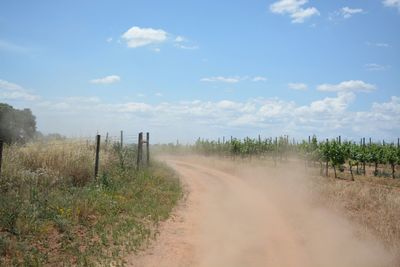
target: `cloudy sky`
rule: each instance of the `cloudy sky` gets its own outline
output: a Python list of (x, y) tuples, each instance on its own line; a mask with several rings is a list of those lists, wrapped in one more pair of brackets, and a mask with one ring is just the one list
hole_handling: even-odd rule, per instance
[(43, 1), (2, 0), (0, 4), (0, 102), (8, 103), (18, 108), (30, 108), (37, 117), (38, 129), (45, 133), (57, 132), (73, 136), (85, 136), (108, 132), (115, 136), (121, 129), (132, 135), (139, 131), (150, 131), (155, 142), (181, 141), (190, 143), (198, 137), (215, 138), (222, 136), (273, 136), (287, 134), (296, 138), (302, 138), (315, 133), (320, 139), (340, 135), (356, 140), (360, 137), (394, 139), (400, 136), (400, 0), (346, 0), (324, 1), (309, 0), (201, 1), (97, 1), (91, 0)]

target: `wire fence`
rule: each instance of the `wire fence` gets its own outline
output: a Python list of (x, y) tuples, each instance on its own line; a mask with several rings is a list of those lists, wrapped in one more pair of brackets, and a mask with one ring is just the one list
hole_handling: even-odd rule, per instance
[[(10, 164), (18, 158), (23, 158), (31, 162), (37, 160), (50, 161), (52, 162), (56, 160), (61, 161), (66, 165), (69, 164), (68, 160), (75, 160), (83, 157), (84, 155), (92, 159), (92, 166), (94, 169), (94, 179), (98, 178), (101, 157), (108, 158), (111, 152), (121, 163), (122, 167), (127, 162), (136, 163), (136, 168), (139, 169), (143, 166), (148, 166), (150, 161), (150, 149), (149, 142), (150, 134), (146, 132), (146, 139), (143, 139), (143, 133), (126, 135), (121, 131), (120, 135), (110, 135), (107, 133), (104, 137), (98, 134), (94, 137), (86, 137), (45, 140), (38, 140), (22, 144), (7, 144), (0, 140), (0, 178), (2, 175), (2, 168), (4, 172), (4, 164)], [(147, 145), (144, 152), (143, 145)], [(46, 165), (47, 161), (42, 164)]]

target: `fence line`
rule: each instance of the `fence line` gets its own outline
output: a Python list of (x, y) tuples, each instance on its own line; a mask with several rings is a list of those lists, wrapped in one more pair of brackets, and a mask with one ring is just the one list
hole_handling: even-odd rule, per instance
[[(59, 140), (46, 142), (30, 143), (27, 144), (28, 146), (32, 144), (38, 145), (39, 149), (35, 151), (35, 153), (48, 153), (45, 151), (38, 151), (38, 150), (47, 149), (53, 147), (62, 147), (66, 145), (85, 145), (94, 148), (94, 179), (96, 180), (99, 175), (100, 162), (101, 146), (101, 135), (97, 134), (94, 141), (88, 140), (90, 139), (84, 140), (73, 141), (69, 140)], [(149, 144), (150, 135), (148, 131), (146, 134), (146, 140), (143, 140), (143, 134), (141, 131), (138, 135), (137, 154), (137, 169), (139, 170), (143, 162), (143, 144), (146, 144), (146, 165), (149, 166), (150, 162), (150, 142)], [(120, 150), (122, 152), (124, 141), (124, 136), (122, 130), (120, 136), (110, 136), (107, 132), (106, 137), (104, 142), (103, 140), (104, 147), (107, 151), (108, 145), (112, 142), (117, 143)], [(4, 146), (4, 142), (0, 139), (0, 178), (2, 173), (2, 166), (4, 154), (3, 151)], [(130, 142), (133, 135), (127, 135)]]

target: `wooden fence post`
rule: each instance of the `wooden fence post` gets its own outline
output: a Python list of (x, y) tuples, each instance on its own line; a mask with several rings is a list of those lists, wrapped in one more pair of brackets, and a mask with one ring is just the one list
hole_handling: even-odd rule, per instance
[(3, 140), (0, 140), (0, 178), (1, 176), (2, 162), (3, 148)]
[(96, 148), (95, 165), (95, 178), (96, 180), (98, 176), (99, 162), (100, 145), (100, 135), (97, 135), (96, 138)]
[(123, 147), (123, 132), (121, 129), (120, 134), (120, 146), (122, 150)]
[(141, 169), (140, 168), (141, 161), (142, 157), (142, 148), (143, 138), (143, 134), (141, 131), (138, 135), (138, 142), (137, 159), (137, 170)]
[(146, 152), (147, 162), (147, 166), (150, 166), (150, 151), (149, 147), (150, 149), (149, 141), (150, 135), (148, 131), (146, 134)]

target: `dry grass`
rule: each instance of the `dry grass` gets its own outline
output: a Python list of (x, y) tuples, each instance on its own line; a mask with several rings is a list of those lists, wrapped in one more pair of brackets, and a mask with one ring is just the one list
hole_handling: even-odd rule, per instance
[(97, 180), (94, 179), (94, 162), (95, 152), (93, 144), (77, 141), (60, 141), (49, 143), (33, 143), (22, 146), (5, 146), (2, 176), (0, 180), (0, 266), (57, 266), (61, 261), (66, 265), (90, 265), (117, 263), (121, 264), (121, 253), (139, 249), (154, 235), (159, 221), (166, 219), (181, 194), (180, 185), (173, 172), (164, 166), (155, 163), (149, 168), (136, 172), (134, 147), (127, 147), (122, 150), (117, 146), (103, 147), (100, 154), (100, 174)]
[(319, 193), (319, 200), (334, 209), (340, 210), (360, 226), (359, 231), (365, 233), (372, 233), (377, 237), (383, 241), (387, 248), (392, 250), (397, 253), (400, 261), (400, 182), (389, 178), (383, 178), (356, 176), (356, 181), (352, 182), (345, 180), (341, 180), (322, 177), (315, 177), (314, 189)]

